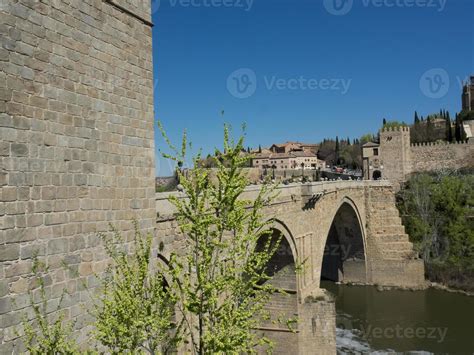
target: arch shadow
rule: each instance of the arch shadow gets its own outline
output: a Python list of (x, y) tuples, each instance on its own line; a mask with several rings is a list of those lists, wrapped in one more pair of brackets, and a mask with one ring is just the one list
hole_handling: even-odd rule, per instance
[(272, 243), (279, 240), (279, 244), (275, 252), (266, 265), (266, 274), (272, 278), (266, 281), (275, 287), (278, 291), (273, 293), (267, 303), (264, 307), (270, 317), (268, 320), (263, 320), (258, 330), (263, 335), (272, 341), (275, 345), (275, 349), (282, 349), (291, 350), (297, 352), (298, 334), (289, 330), (287, 323), (298, 317), (298, 310), (299, 306), (298, 295), (299, 294), (296, 267), (298, 256), (295, 240), (289, 229), (282, 221), (275, 219), (271, 219), (269, 225), (269, 229), (273, 232), (261, 237), (257, 243), (257, 250), (263, 248), (268, 242)]
[(353, 200), (346, 196), (340, 202), (334, 212), (332, 221), (326, 236), (321, 264), (321, 280), (327, 280), (348, 283), (367, 283), (367, 252), (365, 227), (362, 220), (357, 206)]

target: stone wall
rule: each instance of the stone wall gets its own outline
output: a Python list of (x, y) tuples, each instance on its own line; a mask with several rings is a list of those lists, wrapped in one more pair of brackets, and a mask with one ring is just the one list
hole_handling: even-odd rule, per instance
[[(381, 130), (379, 151), (380, 155), (376, 158), (380, 160), (375, 164), (375, 157), (368, 157), (376, 169), (381, 171), (382, 178), (390, 180), (397, 189), (412, 173), (421, 172), (433, 171), (445, 169), (459, 169), (465, 167), (474, 167), (474, 141), (454, 143), (440, 142), (431, 143), (411, 144), (410, 137), (410, 131), (408, 127), (394, 127)], [(365, 172), (365, 178), (371, 178), (370, 173)], [(364, 169), (368, 170), (367, 165)]]
[[(34, 251), (49, 265), (51, 278), (46, 287), (48, 306), (56, 306), (64, 288), (70, 291), (63, 304), (67, 318), (76, 318), (77, 339), (82, 343), (86, 338), (86, 323), (88, 319), (81, 304), (88, 301), (88, 294), (80, 289), (82, 282), (93, 288), (97, 282), (92, 274), (103, 271), (105, 256), (96, 232), (108, 230), (108, 224), (112, 223), (122, 231), (131, 231), (133, 218), (138, 218), (143, 230), (151, 230), (155, 227), (154, 182), (153, 91), (151, 28), (145, 19), (150, 18), (150, 3), (145, 1), (121, 0), (118, 8), (113, 1), (91, 0), (7, 0), (0, 3), (0, 30), (2, 34), (0, 53), (0, 345), (0, 353), (22, 352), (24, 348), (14, 330), (28, 309), (29, 302), (28, 289), (32, 287), (29, 276)], [(61, 265), (63, 260), (80, 276), (65, 272)]]
[(410, 171), (414, 172), (431, 171), (443, 169), (457, 169), (468, 166), (474, 166), (474, 141), (470, 140), (469, 142), (451, 143), (451, 144), (444, 142), (437, 143), (415, 144), (411, 145), (411, 162)]

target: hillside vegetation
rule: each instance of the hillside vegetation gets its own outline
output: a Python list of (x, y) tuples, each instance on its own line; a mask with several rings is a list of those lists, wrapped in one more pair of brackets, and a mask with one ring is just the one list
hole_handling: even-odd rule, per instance
[(429, 280), (440, 282), (452, 287), (470, 290), (474, 290), (474, 170), (459, 172), (447, 172), (432, 174), (417, 174), (411, 177), (397, 195), (397, 204), (402, 216), (403, 222), (412, 241), (425, 262), (427, 276)]

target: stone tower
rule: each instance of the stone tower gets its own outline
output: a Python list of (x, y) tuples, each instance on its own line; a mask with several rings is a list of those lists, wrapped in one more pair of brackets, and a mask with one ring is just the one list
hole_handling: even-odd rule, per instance
[(382, 155), (383, 173), (382, 177), (395, 183), (399, 183), (405, 180), (405, 177), (410, 173), (411, 169), (410, 131), (409, 127), (401, 126), (400, 127), (384, 128), (380, 131), (380, 150)]
[(470, 81), (463, 86), (462, 101), (462, 110), (464, 110), (469, 111), (474, 110), (474, 76), (470, 76)]
[[(62, 305), (68, 318), (76, 318), (76, 338), (82, 343), (86, 338), (86, 326), (88, 319), (81, 304), (90, 297), (81, 287), (84, 281), (90, 288), (97, 284), (94, 273), (100, 273), (106, 266), (104, 252), (96, 232), (108, 230), (109, 222), (128, 235), (132, 232), (132, 219), (138, 219), (141, 229), (151, 231), (155, 225), (154, 186), (154, 133), (151, 18), (150, 1), (134, 0), (2, 0), (0, 4), (1, 45), (0, 50), (0, 329), (0, 354), (25, 351), (14, 330), (28, 309), (32, 256), (35, 252), (49, 265), (51, 278), (47, 285), (48, 301), (54, 309), (64, 288), (71, 292)], [(61, 266), (62, 261), (78, 273), (67, 273)]]

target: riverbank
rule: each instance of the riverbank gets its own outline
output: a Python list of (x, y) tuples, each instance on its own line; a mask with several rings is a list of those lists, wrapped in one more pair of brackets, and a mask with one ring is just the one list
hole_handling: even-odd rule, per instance
[(447, 284), (426, 280), (426, 284), (415, 287), (395, 286), (380, 285), (361, 283), (352, 283), (336, 282), (335, 285), (354, 286), (362, 286), (375, 287), (377, 291), (381, 292), (386, 291), (398, 290), (403, 291), (423, 291), (427, 289), (431, 288), (452, 293), (458, 293), (470, 297), (474, 296), (474, 291), (459, 288), (451, 287)]
[(440, 264), (433, 264), (425, 263), (425, 275), (426, 279), (433, 283), (454, 291), (465, 292), (469, 294), (474, 294), (474, 271), (467, 270), (452, 266)]

